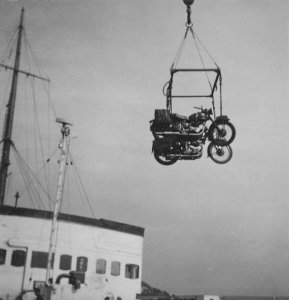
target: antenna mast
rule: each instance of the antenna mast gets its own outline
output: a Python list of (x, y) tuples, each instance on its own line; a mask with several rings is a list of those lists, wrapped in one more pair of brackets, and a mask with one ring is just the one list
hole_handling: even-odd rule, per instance
[(48, 256), (48, 261), (46, 273), (46, 283), (48, 287), (52, 284), (53, 272), (53, 254), (55, 254), (57, 237), (58, 225), (57, 221), (62, 199), (63, 192), (64, 188), (64, 182), (68, 155), (70, 138), (70, 127), (72, 124), (62, 119), (58, 118), (56, 120), (57, 123), (61, 123), (62, 125), (61, 134), (62, 132), (62, 138), (60, 142), (59, 147), (61, 150), (60, 164), (59, 171), (57, 189), (56, 197), (54, 205), (54, 211), (51, 230), (49, 247)]

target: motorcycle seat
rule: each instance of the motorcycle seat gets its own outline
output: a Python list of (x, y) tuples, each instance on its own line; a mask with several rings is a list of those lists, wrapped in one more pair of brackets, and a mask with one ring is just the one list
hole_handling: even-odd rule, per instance
[(187, 119), (187, 117), (185, 116), (180, 115), (175, 113), (171, 113), (173, 114), (170, 114), (172, 120), (175, 121), (186, 121)]

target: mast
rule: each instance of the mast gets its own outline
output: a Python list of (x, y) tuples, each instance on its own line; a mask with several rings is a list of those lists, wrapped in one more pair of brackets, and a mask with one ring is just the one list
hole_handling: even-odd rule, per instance
[(16, 97), (18, 76), (18, 73), (20, 61), (21, 46), (23, 26), (24, 8), (22, 8), (19, 27), (18, 28), (18, 35), (16, 52), (15, 57), (15, 61), (14, 65), (11, 89), (5, 118), (5, 122), (3, 130), (2, 140), (3, 144), (1, 160), (0, 169), (0, 207), (4, 205), (5, 194), (8, 169), (10, 163), (9, 158), (10, 154), (12, 131), (14, 114)]
[(49, 247), (48, 256), (48, 260), (46, 274), (46, 284), (50, 287), (51, 283), (53, 267), (53, 255), (56, 249), (57, 235), (58, 227), (57, 220), (61, 204), (64, 187), (64, 182), (68, 155), (70, 138), (70, 127), (72, 124), (62, 119), (58, 118), (55, 121), (62, 124), (62, 130), (61, 128), (62, 138), (59, 147), (61, 150), (60, 164), (59, 171), (57, 189), (56, 197), (54, 205), (54, 212), (52, 222), (51, 230)]

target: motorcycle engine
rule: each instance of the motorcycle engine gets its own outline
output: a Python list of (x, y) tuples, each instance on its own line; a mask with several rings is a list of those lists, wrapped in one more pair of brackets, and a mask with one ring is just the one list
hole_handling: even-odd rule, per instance
[(187, 132), (190, 133), (199, 133), (204, 129), (204, 125), (202, 124), (201, 124), (197, 126), (192, 126), (190, 123), (187, 128)]
[(187, 150), (185, 151), (188, 155), (189, 154), (198, 156), (202, 154), (203, 147), (202, 143), (198, 142), (199, 141), (195, 141), (193, 142), (188, 142), (187, 145)]

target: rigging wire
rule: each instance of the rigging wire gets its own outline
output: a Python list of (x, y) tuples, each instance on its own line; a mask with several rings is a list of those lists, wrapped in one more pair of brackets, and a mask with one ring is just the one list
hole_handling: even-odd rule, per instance
[[(50, 120), (51, 120), (49, 101), (47, 105), (48, 106), (47, 109), (48, 114), (47, 123), (47, 128), (48, 132), (47, 137), (48, 141), (47, 139), (47, 153), (50, 153), (50, 137), (51, 131), (50, 122), (51, 124)], [(48, 164), (47, 169), (48, 177), (49, 179), (51, 178), (50, 165), (51, 164)], [(50, 180), (49, 181), (48, 192), (50, 192)], [(50, 200), (49, 202), (49, 208), (51, 211)]]
[[(42, 80), (41, 79), (43, 86), (44, 90), (46, 94), (48, 101), (48, 107), (47, 111), (48, 115), (47, 122), (48, 132), (47, 153), (50, 153), (50, 115), (51, 109), (54, 114), (54, 117), (56, 117), (56, 112), (53, 105), (50, 94), (50, 80), (48, 80), (48, 89), (47, 86), (46, 81)], [(36, 56), (31, 46), (26, 34), (26, 32), (24, 29), (24, 42), (26, 49), (27, 54), (31, 53), (32, 60), (34, 63), (33, 65), (35, 66), (37, 71), (39, 75), (43, 76), (37, 61)], [(48, 190), (49, 185), (50, 171), (50, 165), (48, 165), (48, 169), (45, 169), (45, 178)], [(38, 113), (37, 115), (37, 120), (35, 119), (37, 126), (39, 129), (38, 133), (40, 141), (41, 141), (40, 135), (40, 126), (38, 117)], [(36, 108), (35, 101), (35, 85), (33, 85), (34, 108)], [(43, 143), (41, 142), (41, 146), (42, 158), (44, 158), (43, 154), (44, 152), (43, 147)], [(29, 68), (30, 66), (29, 59), (29, 55), (27, 55)], [(49, 201), (49, 205), (50, 207), (50, 203)]]
[[(68, 238), (69, 254), (72, 254), (72, 248), (71, 231), (71, 225), (70, 227), (71, 219), (71, 210), (70, 193), (70, 175), (69, 177), (70, 168), (66, 168), (66, 184), (64, 185), (65, 191), (66, 189), (68, 209), (69, 214), (68, 221), (69, 222), (68, 229)], [(61, 203), (61, 207), (62, 207), (62, 204), (63, 200)], [(59, 209), (61, 210), (61, 208)]]
[[(89, 207), (92, 215), (94, 219), (95, 218), (97, 217), (95, 216), (93, 208), (89, 200), (89, 198), (84, 187), (82, 180), (80, 176), (80, 174), (77, 167), (75, 163), (73, 163), (73, 164), (75, 171), (75, 172), (77, 176), (76, 178), (77, 178), (80, 184), (81, 188), (82, 191), (85, 199), (86, 200)], [(74, 160), (71, 152), (70, 150), (69, 154), (71, 161), (75, 162), (74, 161)]]
[[(34, 77), (31, 82), (33, 82), (32, 89), (33, 97), (34, 109), (36, 125), (37, 125), (36, 128), (37, 131), (40, 144), (41, 155), (42, 157), (42, 161), (44, 161), (44, 156), (43, 143), (40, 130), (40, 124), (38, 114), (36, 99), (35, 94), (35, 89), (34, 82), (35, 84)], [(48, 176), (47, 174), (47, 170), (44, 164), (44, 175), (46, 183), (47, 188), (48, 190), (49, 184)]]
[[(42, 77), (47, 77), (46, 75), (44, 76), (42, 74), (37, 61), (36, 56), (33, 51), (29, 41), (27, 37), (25, 29), (23, 29), (23, 35), (25, 43), (30, 51), (31, 54), (37, 70), (39, 75)], [(49, 78), (48, 81), (50, 81)]]
[[(34, 196), (34, 199), (36, 203), (37, 208), (45, 210), (45, 206), (43, 202), (41, 201), (41, 197), (39, 191), (35, 186), (32, 179), (29, 175), (28, 170), (23, 165), (23, 173), (27, 174), (25, 176), (25, 177), (27, 181), (27, 186), (30, 186), (31, 192), (30, 194)], [(21, 157), (18, 157), (20, 164), (22, 164), (23, 163)]]
[(28, 128), (28, 96), (27, 85), (25, 85), (25, 132), (26, 150), (26, 161), (29, 161), (29, 155), (30, 151), (28, 151), (29, 147), (29, 143)]
[[(19, 167), (21, 172), (24, 174), (24, 171), (26, 176), (22, 176), (26, 184), (26, 189), (30, 196), (31, 194), (31, 190), (34, 194), (37, 194), (39, 202), (45, 210), (45, 206), (43, 203), (39, 194), (36, 189), (32, 179), (33, 177), (35, 181), (39, 186), (48, 199), (51, 200), (50, 197), (49, 193), (47, 191), (41, 183), (39, 179), (32, 171), (28, 165), (22, 157), (19, 152), (16, 148), (13, 142), (12, 144), (12, 148), (16, 154), (17, 155), (15, 155), (19, 163)], [(28, 185), (27, 183), (26, 181), (28, 181)]]
[[(28, 39), (26, 33), (24, 29), (24, 35), (23, 35), (29, 49), (35, 64), (37, 70), (39, 74), (43, 77), (38, 64), (37, 61), (36, 57)], [(42, 79), (43, 87), (44, 85), (44, 90), (46, 91), (50, 105), (55, 117), (57, 116), (56, 111), (54, 107), (53, 103), (50, 96), (50, 80), (48, 80), (48, 84), (49, 88), (48, 89), (44, 82)]]
[[(27, 77), (30, 77), (31, 88), (33, 101), (34, 115), (34, 120), (35, 124), (34, 129), (35, 129), (34, 133), (35, 149), (35, 166), (37, 165), (38, 153), (36, 145), (37, 145), (37, 135), (38, 137), (39, 142), (41, 157), (42, 161), (44, 161), (44, 152), (43, 143), (40, 130), (40, 126), (39, 117), (36, 99), (35, 84), (35, 77), (31, 77), (31, 76), (27, 75)], [(37, 71), (41, 76), (41, 72), (36, 60), (34, 53), (31, 47), (25, 31), (24, 32), (24, 57), (26, 61), (26, 66), (28, 67), (28, 71), (31, 72), (31, 68), (32, 64), (30, 61), (30, 58), (29, 53), (31, 53), (32, 61), (35, 63), (32, 65), (36, 66)], [(47, 188), (47, 190), (49, 189), (49, 185), (48, 172), (44, 164), (44, 176)], [(50, 200), (48, 203), (49, 205), (50, 211), (51, 209)], [(50, 109), (47, 110), (50, 111)]]
[[(49, 163), (51, 159), (58, 150), (58, 148), (56, 148), (46, 161), (45, 161), (38, 171), (37, 171), (33, 177), (38, 178), (40, 173), (45, 166), (45, 164), (48, 164)], [(53, 203), (53, 199), (52, 201), (49, 191), (47, 189), (46, 194), (47, 195), (49, 202), (49, 208), (51, 211), (51, 203)], [(25, 191), (24, 192), (23, 190), (22, 195), (25, 195)]]
[[(12, 55), (13, 51), (13, 47), (17, 46), (16, 45), (16, 42), (18, 34), (18, 30), (17, 29), (11, 37), (7, 44), (6, 48), (4, 49), (3, 54), (1, 57), (0, 62), (4, 64), (4, 63), (8, 62)], [(2, 67), (1, 69), (2, 71), (2, 68), (5, 69), (5, 67)]]
[(26, 170), (22, 166), (21, 160), (20, 160), (17, 152), (16, 150), (15, 152), (16, 148), (12, 147), (13, 151), (14, 150), (13, 154), (14, 152), (15, 158), (17, 163), (23, 179), (25, 185), (31, 201), (31, 203), (34, 209), (35, 209), (35, 205), (33, 196), (31, 191), (29, 187), (30, 183), (27, 177), (26, 176)]
[[(5, 50), (0, 60), (0, 62), (4, 65), (8, 65), (10, 59), (13, 51), (13, 47), (14, 49), (16, 45), (17, 35), (19, 33), (15, 32), (13, 36), (11, 37)], [(3, 106), (3, 108), (7, 105), (8, 91), (11, 84), (12, 77), (7, 77), (6, 80), (6, 86), (3, 93), (2, 94), (3, 97), (1, 103), (1, 110), (4, 114), (5, 109), (2, 109)], [(1, 66), (0, 64), (0, 75), (2, 72), (2, 74), (8, 69), (4, 67), (6, 66)], [(6, 53), (7, 51), (7, 55)]]

